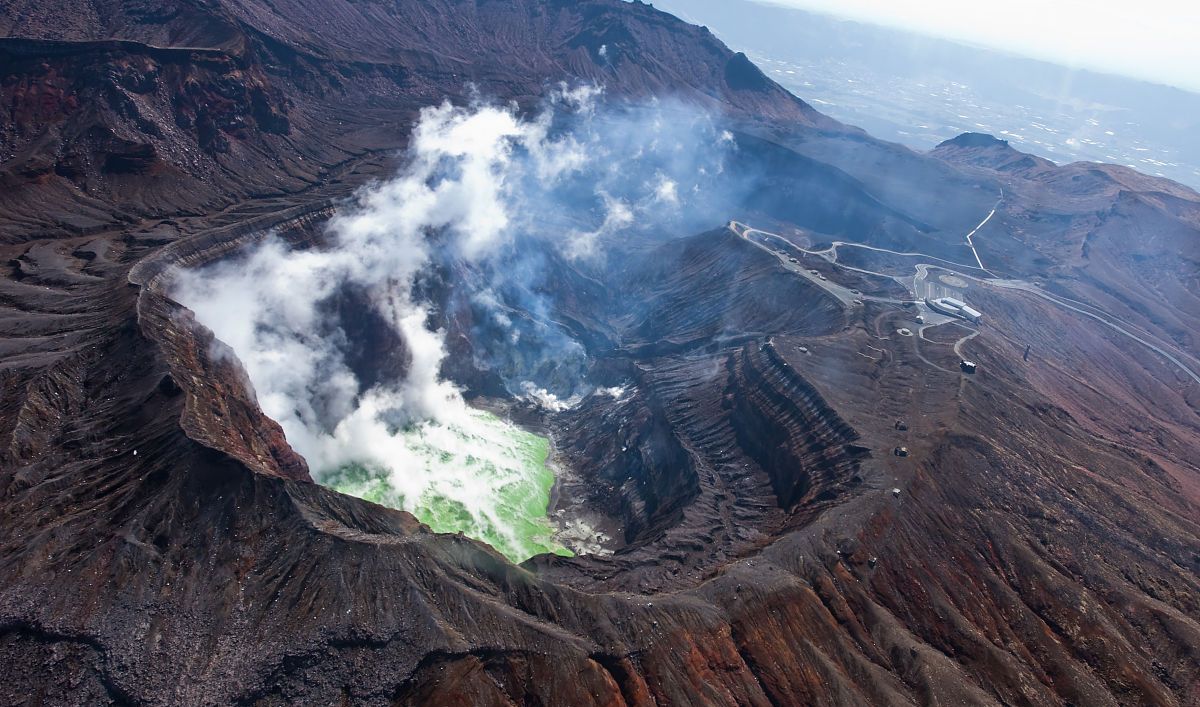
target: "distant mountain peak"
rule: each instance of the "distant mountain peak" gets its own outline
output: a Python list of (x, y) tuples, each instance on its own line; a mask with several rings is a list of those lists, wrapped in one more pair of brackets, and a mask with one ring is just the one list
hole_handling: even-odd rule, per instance
[(950, 147), (976, 148), (987, 147), (1009, 147), (1009, 141), (1000, 139), (990, 134), (974, 132), (965, 132), (951, 139), (944, 141), (936, 146), (937, 148)]

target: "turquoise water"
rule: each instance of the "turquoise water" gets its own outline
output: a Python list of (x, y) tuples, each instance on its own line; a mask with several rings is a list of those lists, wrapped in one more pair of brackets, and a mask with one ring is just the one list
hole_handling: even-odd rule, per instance
[(321, 483), (338, 491), (390, 507), (406, 510), (438, 532), (460, 532), (489, 544), (516, 563), (545, 552), (568, 556), (573, 554), (554, 539), (554, 528), (547, 516), (554, 474), (547, 462), (551, 446), (548, 439), (525, 431), (487, 412), (472, 410), (452, 423), (427, 422), (396, 432), (408, 453), (405, 468), (388, 468), (382, 465), (350, 464), (320, 476)]

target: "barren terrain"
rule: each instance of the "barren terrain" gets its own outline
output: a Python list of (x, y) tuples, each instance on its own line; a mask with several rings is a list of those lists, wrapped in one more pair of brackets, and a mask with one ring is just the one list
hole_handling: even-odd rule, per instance
[[(257, 2), (252, 0), (65, 3), (51, 14), (43, 3), (7, 0), (0, 12), (0, 498), (0, 701), (9, 704), (758, 704), (1190, 705), (1200, 701), (1200, 194), (1174, 183), (1099, 164), (1053, 165), (986, 136), (964, 135), (922, 155), (834, 122), (783, 90), (708, 33), (641, 4), (612, 0)], [(619, 238), (601, 271), (549, 256), (544, 290), (555, 316), (586, 349), (596, 384), (627, 387), (622, 397), (592, 395), (569, 411), (536, 410), (507, 396), (494, 371), (480, 368), (468, 313), (455, 308), (453, 270), (428, 286), (452, 349), (444, 372), (474, 397), (550, 434), (572, 472), (558, 491), (561, 506), (612, 529), (611, 555), (538, 556), (516, 566), (484, 543), (424, 528), (413, 516), (324, 489), (257, 402), (240, 367), (169, 293), (170, 268), (217, 262), (273, 229), (298, 247), (320, 247), (326, 222), (356, 187), (390, 174), (419, 108), (479, 92), (529, 109), (562, 80), (601, 82), (614, 105), (666, 94), (719, 115), (736, 142), (752, 196), (705, 231)], [(925, 321), (924, 277), (934, 275), (985, 314), (981, 323)], [(383, 334), (363, 370), (382, 376), (405, 364)]]

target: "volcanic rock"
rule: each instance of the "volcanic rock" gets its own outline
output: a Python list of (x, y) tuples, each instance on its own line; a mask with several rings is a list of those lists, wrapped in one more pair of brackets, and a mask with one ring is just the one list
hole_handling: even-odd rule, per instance
[[(615, 0), (260, 2), (253, 0), (43, 3), (15, 0), (0, 10), (0, 263), (0, 702), (15, 704), (1193, 704), (1200, 698), (1200, 379), (1200, 301), (1200, 196), (1178, 185), (1106, 165), (1056, 165), (973, 135), (921, 155), (838, 124), (787, 93), (709, 34), (638, 2)], [(339, 200), (387, 170), (420, 107), (470, 97), (470, 86), (528, 109), (560, 81), (602, 81), (613, 102), (668, 94), (724, 115), (761, 182), (736, 218), (775, 229), (806, 249), (852, 240), (895, 252), (857, 253), (854, 268), (963, 277), (988, 323), (974, 336), (892, 336), (914, 316), (887, 275), (855, 275), (863, 304), (852, 306), (732, 228), (637, 244), (637, 258), (599, 274), (555, 261), (554, 313), (586, 347), (597, 375), (630, 388), (621, 398), (591, 395), (575, 409), (541, 419), (572, 469), (559, 494), (617, 529), (612, 553), (511, 563), (483, 542), (433, 533), (410, 515), (321, 488), (259, 405), (236, 357), (168, 296), (172, 268), (217, 261), (273, 231), (299, 247), (317, 246)], [(403, 347), (362, 314), (361, 293), (345, 292), (333, 305), (362, 345), (351, 354), (362, 374), (394, 375), (408, 364)], [(489, 371), (473, 370), (474, 346), (461, 310), (441, 308), (453, 358), (446, 372), (479, 394), (504, 395)], [(955, 366), (965, 354), (987, 373), (967, 378)], [(850, 271), (828, 264), (820, 272), (835, 281)]]

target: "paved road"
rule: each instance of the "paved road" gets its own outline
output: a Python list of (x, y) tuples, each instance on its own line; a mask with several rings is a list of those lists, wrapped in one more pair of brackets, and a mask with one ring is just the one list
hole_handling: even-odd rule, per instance
[(59, 47), (61, 51), (82, 51), (115, 47), (147, 49), (162, 52), (176, 52), (199, 53), (214, 55), (231, 56), (231, 51), (217, 47), (191, 46), (170, 46), (156, 45), (130, 39), (114, 38), (80, 39), (41, 39), (26, 37), (0, 37), (0, 45), (35, 45)]
[(748, 242), (776, 257), (785, 268), (803, 277), (835, 297), (846, 307), (857, 306), (856, 301), (859, 297), (851, 293), (849, 289), (813, 274), (800, 263), (792, 263), (789, 258), (788, 250), (812, 253), (792, 245), (777, 235), (751, 228), (737, 222), (730, 222), (729, 226), (732, 231)]
[[(983, 272), (989, 272), (981, 268), (967, 264), (960, 263), (917, 252), (903, 252), (852, 242), (834, 241), (830, 248), (820, 251), (804, 251), (813, 254), (819, 254), (834, 253), (831, 262), (836, 262), (836, 252), (839, 247), (852, 247), (909, 257), (919, 257), (958, 267), (981, 270)], [(881, 273), (871, 273), (879, 275), (888, 276)]]
[(789, 260), (791, 252), (820, 256), (835, 265), (844, 269), (875, 275), (880, 274), (842, 265), (825, 255), (830, 251), (812, 251), (796, 246), (777, 234), (755, 229), (736, 221), (731, 221), (729, 225), (730, 230), (750, 243), (775, 256), (785, 268), (806, 278), (813, 283), (833, 295), (847, 307), (861, 306), (862, 302), (867, 300), (901, 305), (908, 304), (910, 300), (880, 297), (853, 293), (851, 289), (812, 273), (803, 263), (793, 263)]
[[(983, 266), (971, 240), (974, 234), (993, 217), (1003, 198), (1003, 193), (991, 211), (966, 237), (979, 263), (978, 267), (961, 264), (920, 253), (905, 253), (863, 244), (837, 241), (829, 248), (819, 251), (809, 250), (793, 245), (780, 235), (754, 228), (736, 221), (730, 222), (729, 226), (733, 232), (778, 257), (793, 270), (834, 294), (845, 304), (853, 304), (853, 295), (845, 288), (817, 278), (805, 269), (787, 261), (786, 256), (780, 254), (759, 239), (768, 239), (782, 247), (813, 255), (821, 256), (838, 267), (897, 280), (895, 276), (845, 266), (836, 261), (836, 249), (841, 246), (857, 247), (904, 256), (921, 257), (934, 262), (923, 262), (915, 265), (916, 273), (913, 284), (915, 302), (923, 303), (928, 293), (928, 268), (938, 268), (965, 279), (1001, 288), (1024, 291), (1060, 307), (1097, 321), (1154, 352), (1177, 367), (1193, 380), (1200, 384), (1200, 360), (1146, 332), (1134, 332), (1135, 327), (1099, 307), (1048, 293), (1035, 284), (1020, 280), (999, 278)], [(978, 270), (990, 274), (992, 278), (982, 278), (937, 264), (943, 263), (971, 270)], [(858, 299), (904, 304), (909, 301), (858, 295)], [(957, 352), (966, 338), (954, 346)]]
[(1152, 336), (1143, 332), (1135, 334), (1125, 327), (1133, 327), (1108, 313), (1100, 314), (1094, 313), (1068, 303), (1057, 297), (1043, 291), (1035, 285), (1020, 281), (1009, 280), (990, 283), (998, 287), (1021, 290), (1035, 295), (1058, 306), (1075, 312), (1095, 320), (1152, 350), (1175, 365), (1196, 382), (1200, 384), (1200, 376), (1191, 368), (1182, 362), (1181, 358), (1188, 359), (1200, 369), (1200, 361), (1184, 352), (1176, 349), (1172, 353), (1164, 349), (1165, 342), (1154, 343), (1139, 335)]
[(998, 199), (991, 210), (987, 215), (972, 231), (967, 234), (966, 239), (967, 244), (971, 249), (978, 263), (979, 269), (995, 277), (995, 274), (987, 270), (984, 266), (976, 249), (972, 239), (975, 234), (985, 225), (986, 225), (995, 214), (1003, 200), (1004, 196), (1002, 187)]
[(977, 330), (973, 330), (965, 336), (961, 338), (954, 344), (953, 349), (956, 355), (961, 359), (966, 359), (960, 348), (968, 341), (978, 336), (980, 332)]

